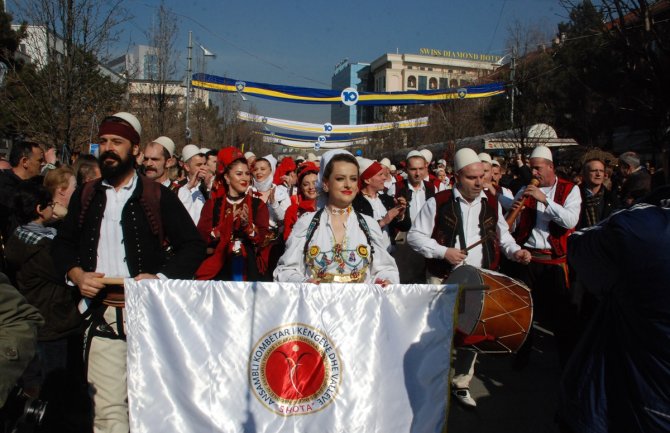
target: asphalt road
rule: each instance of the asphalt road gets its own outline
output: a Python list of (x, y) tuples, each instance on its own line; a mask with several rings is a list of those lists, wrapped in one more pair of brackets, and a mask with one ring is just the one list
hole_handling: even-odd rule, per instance
[(448, 420), (447, 433), (560, 433), (554, 421), (557, 405), (557, 394), (560, 375), (556, 350), (553, 337), (550, 333), (539, 331), (535, 337), (529, 364), (523, 370), (516, 370), (512, 368), (513, 355), (479, 355), (475, 370), (475, 376), (470, 385), (471, 394), (477, 402), (476, 409), (465, 409), (452, 399)]

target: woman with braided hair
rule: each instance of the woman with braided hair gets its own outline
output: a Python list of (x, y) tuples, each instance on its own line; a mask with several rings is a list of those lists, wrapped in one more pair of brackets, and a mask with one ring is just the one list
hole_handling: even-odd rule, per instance
[(319, 202), (323, 202), (318, 211), (306, 213), (298, 219), (287, 242), (286, 250), (273, 274), (275, 281), (289, 282), (364, 283), (390, 284), (399, 282), (398, 270), (395, 261), (388, 253), (384, 245), (382, 233), (378, 223), (372, 218), (357, 212), (352, 208), (352, 203), (358, 191), (359, 166), (356, 160), (350, 153), (343, 150), (332, 150), (323, 155), (319, 176), (318, 187), (321, 194)]
[(223, 182), (222, 194), (207, 201), (203, 209), (198, 225), (198, 231), (208, 244), (208, 251), (211, 255), (203, 262), (196, 273), (196, 280), (256, 281), (263, 280), (263, 276), (267, 271), (267, 245), (269, 241), (269, 218), (268, 209), (264, 202), (248, 192), (251, 181), (251, 174), (245, 158), (235, 147), (220, 150), (218, 157), (219, 163), (219, 177)]

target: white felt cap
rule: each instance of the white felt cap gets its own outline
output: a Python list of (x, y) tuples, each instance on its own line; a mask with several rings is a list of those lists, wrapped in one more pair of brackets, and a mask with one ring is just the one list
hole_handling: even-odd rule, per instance
[(431, 151), (427, 149), (423, 149), (419, 152), (423, 155), (425, 160), (429, 163), (432, 161), (433, 156)]
[(530, 157), (531, 159), (534, 158), (543, 158), (548, 160), (553, 161), (553, 157), (551, 151), (548, 147), (542, 146), (537, 146), (533, 151)]
[(201, 154), (200, 148), (197, 146), (193, 144), (187, 144), (182, 150), (182, 159), (185, 163), (186, 162), (192, 158), (194, 156)]
[(386, 167), (390, 169), (391, 165), (391, 163), (389, 159), (388, 158), (384, 158), (380, 161), (380, 165), (381, 164)]
[(477, 163), (481, 162), (476, 152), (469, 148), (462, 148), (455, 153), (454, 160), (454, 167), (456, 172), (471, 164)]
[(478, 158), (479, 158), (481, 162), (492, 164), (492, 159), (490, 155), (487, 153), (483, 152), (478, 154)]
[(175, 144), (172, 139), (166, 136), (160, 136), (152, 141), (152, 143), (156, 143), (164, 147), (168, 152), (171, 158), (174, 154), (175, 148)]
[(413, 157), (420, 157), (424, 159), (425, 161), (425, 156), (420, 152), (416, 150), (411, 150), (407, 155), (406, 159), (408, 160)]
[(132, 126), (136, 130), (137, 134), (141, 136), (142, 129), (139, 121), (136, 116), (130, 113), (126, 112), (119, 112), (112, 115), (114, 117), (122, 119)]

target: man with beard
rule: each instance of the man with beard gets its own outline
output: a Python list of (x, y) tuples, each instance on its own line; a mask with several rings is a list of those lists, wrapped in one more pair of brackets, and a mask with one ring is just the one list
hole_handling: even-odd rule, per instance
[[(122, 112), (104, 119), (99, 128), (100, 156), (102, 179), (87, 183), (73, 194), (68, 214), (54, 242), (53, 257), (57, 268), (67, 275), (69, 282), (77, 286), (85, 301), (79, 306), (87, 318), (86, 349), (87, 375), (94, 404), (94, 432), (128, 433), (129, 429), (128, 418), (126, 367), (126, 348), (124, 316), (124, 297), (122, 288), (104, 285), (102, 277), (132, 277), (137, 280), (163, 278), (191, 278), (204, 256), (205, 246), (188, 214), (175, 195), (161, 185), (135, 172), (135, 157), (139, 152), (141, 126), (133, 114)], [(168, 243), (171, 250), (170, 254), (166, 253)]]
[(144, 150), (144, 158), (143, 162), (146, 177), (159, 183), (168, 188), (171, 186), (171, 181), (168, 176), (168, 169), (174, 166), (176, 162), (174, 156), (175, 144), (169, 137), (161, 136), (149, 143)]

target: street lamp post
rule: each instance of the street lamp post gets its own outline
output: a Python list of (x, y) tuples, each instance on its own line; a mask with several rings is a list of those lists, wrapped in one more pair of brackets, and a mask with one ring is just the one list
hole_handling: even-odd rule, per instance
[(187, 84), (186, 99), (185, 122), (185, 133), (186, 143), (190, 142), (191, 135), (191, 131), (189, 127), (190, 102), (191, 94), (191, 87), (192, 65), (192, 31), (189, 31), (188, 55), (187, 58), (187, 72), (186, 76)]

